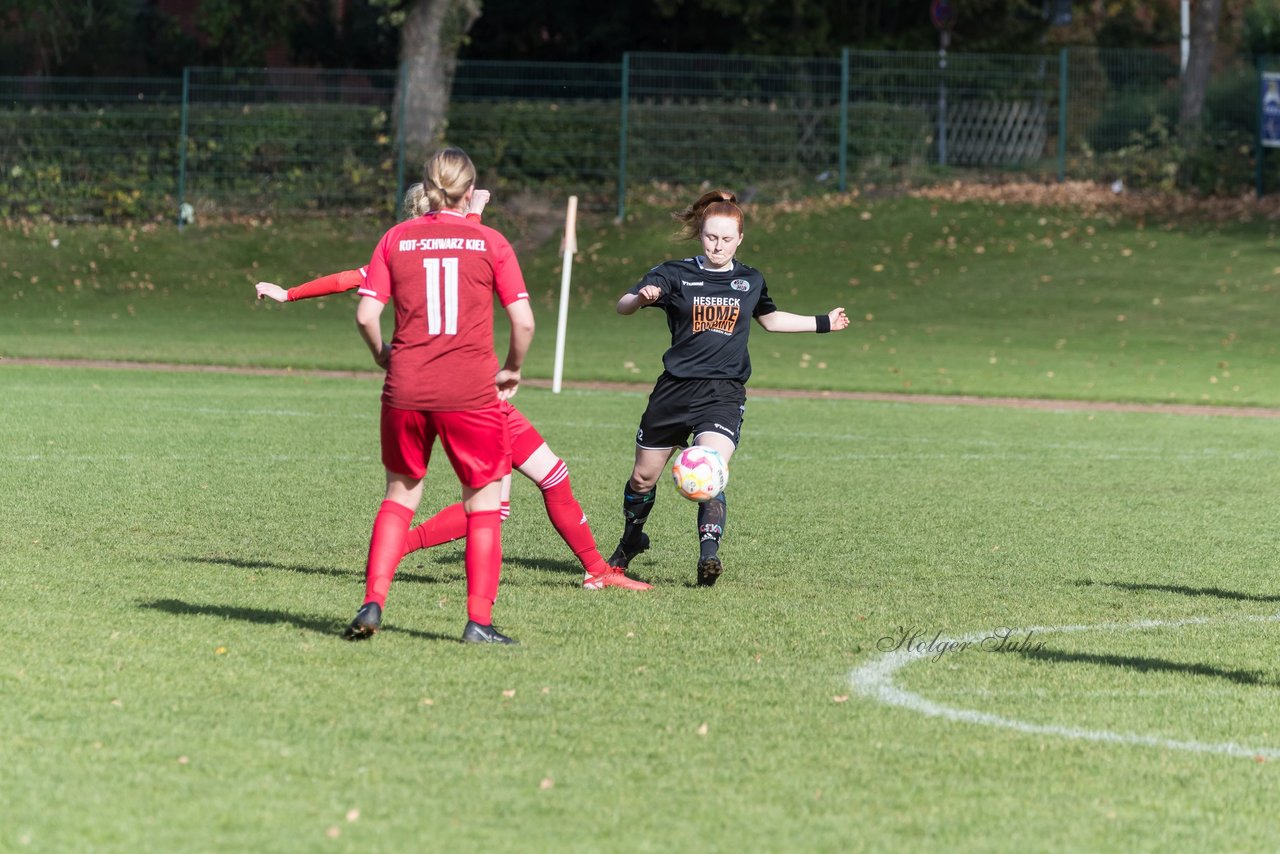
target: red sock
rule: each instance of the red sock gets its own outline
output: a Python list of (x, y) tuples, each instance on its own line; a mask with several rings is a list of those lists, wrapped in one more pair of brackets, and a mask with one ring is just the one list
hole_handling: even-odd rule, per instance
[[(460, 501), (443, 509), (433, 516), (409, 531), (405, 539), (404, 552), (406, 556), (414, 551), (431, 548), (446, 543), (455, 541), (466, 536), (466, 513)], [(502, 501), (501, 506), (501, 517), (504, 522), (510, 516), (510, 501)]]
[(467, 540), (465, 554), (465, 561), (467, 580), (467, 607), (469, 619), (482, 625), (492, 625), (492, 608), (497, 596), (502, 560), (501, 537), (501, 510), (467, 513)]
[(438, 545), (454, 541), (466, 536), (466, 516), (463, 506), (460, 502), (448, 506), (438, 512), (433, 516), (409, 531), (404, 544), (404, 555), (417, 550), (431, 548)]
[(598, 550), (584, 512), (573, 494), (566, 464), (561, 459), (538, 485), (542, 492), (547, 513), (554, 527), (582, 564), (586, 573), (592, 575), (607, 571), (608, 567)]
[(365, 602), (374, 602), (384, 609), (388, 590), (403, 552), (403, 543), (413, 516), (413, 510), (396, 502), (384, 499), (374, 520), (366, 569), (366, 585)]

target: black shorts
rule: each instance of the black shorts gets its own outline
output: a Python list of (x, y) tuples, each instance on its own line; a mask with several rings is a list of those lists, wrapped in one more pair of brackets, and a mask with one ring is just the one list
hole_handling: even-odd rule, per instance
[(681, 379), (664, 372), (656, 382), (636, 435), (637, 446), (648, 449), (662, 449), (686, 446), (690, 438), (705, 432), (719, 433), (738, 445), (745, 410), (746, 392), (743, 382), (729, 379)]

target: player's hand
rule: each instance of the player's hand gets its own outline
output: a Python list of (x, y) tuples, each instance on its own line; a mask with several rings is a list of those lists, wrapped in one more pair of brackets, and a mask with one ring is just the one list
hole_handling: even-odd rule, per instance
[(374, 358), (375, 363), (380, 368), (384, 370), (388, 369), (392, 351), (391, 344), (384, 342), (380, 351)]
[(850, 325), (850, 321), (843, 307), (837, 307), (829, 312), (828, 315), (830, 322), (830, 327), (832, 331), (836, 331), (845, 329)]
[(288, 301), (287, 291), (279, 286), (269, 282), (258, 282), (256, 285), (257, 299), (261, 300), (265, 298), (269, 298), (278, 302), (284, 302)]
[(644, 285), (637, 294), (639, 301), (639, 305), (642, 307), (650, 305), (654, 303), (661, 297), (662, 293), (661, 289), (655, 285)]
[(491, 197), (490, 191), (482, 189), (475, 189), (467, 212), (469, 214), (481, 215)]
[(504, 368), (498, 372), (495, 379), (497, 390), (498, 398), (505, 401), (511, 398), (516, 392), (521, 379), (521, 374), (519, 370), (514, 371)]

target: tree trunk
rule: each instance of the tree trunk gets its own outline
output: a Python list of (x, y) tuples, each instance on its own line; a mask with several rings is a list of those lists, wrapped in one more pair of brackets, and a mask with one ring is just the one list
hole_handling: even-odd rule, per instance
[(447, 115), (458, 50), (464, 38), (480, 15), (480, 0), (418, 0), (407, 8), (401, 35), (400, 59), (404, 69), (400, 84), (406, 87), (405, 91), (397, 90), (397, 104), (402, 105), (405, 134), (406, 158), (410, 164), (420, 164), (425, 156), (440, 145), (444, 138)]
[(1211, 67), (1221, 9), (1222, 0), (1197, 0), (1194, 6), (1191, 24), (1189, 55), (1182, 82), (1179, 107), (1179, 135), (1185, 147), (1191, 148), (1196, 145)]

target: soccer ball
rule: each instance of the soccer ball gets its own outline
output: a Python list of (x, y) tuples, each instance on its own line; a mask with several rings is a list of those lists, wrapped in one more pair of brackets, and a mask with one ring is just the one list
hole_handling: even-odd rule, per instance
[(693, 446), (683, 450), (676, 455), (670, 470), (677, 489), (682, 496), (695, 502), (704, 502), (717, 496), (726, 487), (728, 480), (728, 469), (719, 452), (711, 448), (703, 446)]

